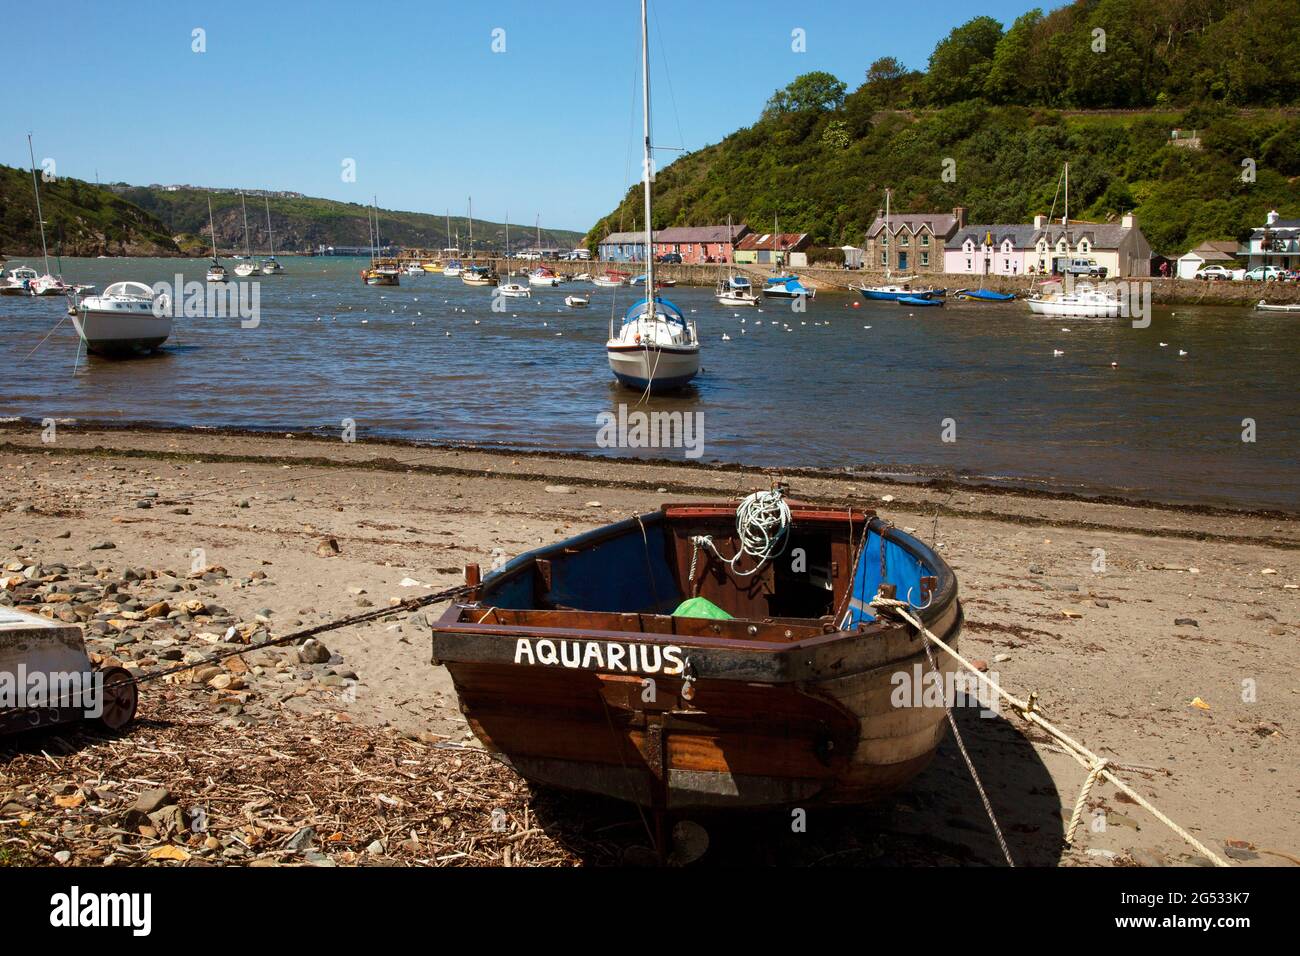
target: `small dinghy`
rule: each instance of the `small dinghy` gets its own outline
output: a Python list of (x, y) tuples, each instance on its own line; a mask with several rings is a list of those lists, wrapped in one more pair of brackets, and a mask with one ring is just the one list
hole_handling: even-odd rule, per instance
[(589, 298), (578, 295), (568, 295), (564, 301), (566, 306), (572, 308), (585, 308), (589, 303)]
[(1300, 303), (1282, 304), (1269, 304), (1265, 300), (1261, 300), (1256, 304), (1255, 309), (1259, 311), (1289, 313), (1300, 313)]
[(961, 289), (954, 293), (955, 297), (963, 300), (999, 302), (1012, 301), (1017, 297), (1014, 293), (1004, 293), (983, 289)]
[[(466, 569), (471, 592), (432, 626), (433, 658), (447, 666), (472, 733), (529, 781), (626, 800), (658, 811), (871, 802), (906, 784), (926, 766), (946, 732), (945, 707), (896, 694), (900, 676), (914, 682), (930, 671), (921, 638), (912, 626), (876, 614), (871, 603), (876, 594), (908, 601), (928, 630), (953, 645), (963, 622), (955, 575), (940, 555), (869, 511), (787, 502), (780, 487), (732, 504), (672, 504), (518, 556), (480, 582), (477, 565)], [(959, 666), (945, 654), (934, 654), (940, 677)]]
[(916, 296), (902, 296), (895, 300), (900, 306), (935, 307), (942, 307), (944, 304), (944, 299), (939, 297), (931, 298)]

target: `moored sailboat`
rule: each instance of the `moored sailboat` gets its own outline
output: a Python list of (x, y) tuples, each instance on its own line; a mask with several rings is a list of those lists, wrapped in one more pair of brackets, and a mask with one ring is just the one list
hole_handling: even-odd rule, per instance
[(254, 259), (251, 249), (251, 244), (247, 216), (245, 195), (241, 191), (241, 206), (243, 210), (243, 215), (246, 249), (245, 260), (240, 262), (235, 268), (235, 274), (239, 277), (248, 277), (261, 271), (261, 263)]
[(165, 293), (157, 293), (149, 286), (139, 282), (128, 281), (111, 284), (101, 293), (73, 301), (72, 322), (88, 353), (106, 356), (122, 356), (149, 352), (157, 349), (169, 338), (172, 328), (169, 302)]
[[(647, 298), (633, 304), (625, 314), (621, 326), (615, 330), (612, 316), (606, 349), (608, 364), (620, 384), (649, 392), (679, 388), (689, 383), (698, 374), (700, 365), (700, 344), (695, 323), (686, 319), (679, 308), (668, 300), (658, 296), (654, 281), (654, 255), (647, 254)], [(645, 250), (653, 251), (652, 223), (651, 138), (651, 113), (646, 0), (641, 2), (644, 139), (643, 182), (645, 217)]]

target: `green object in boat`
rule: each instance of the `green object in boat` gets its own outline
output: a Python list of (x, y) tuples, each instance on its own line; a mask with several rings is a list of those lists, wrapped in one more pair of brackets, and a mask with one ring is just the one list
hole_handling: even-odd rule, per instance
[(734, 617), (704, 597), (694, 597), (683, 602), (673, 611), (673, 616), (716, 619), (730, 619)]

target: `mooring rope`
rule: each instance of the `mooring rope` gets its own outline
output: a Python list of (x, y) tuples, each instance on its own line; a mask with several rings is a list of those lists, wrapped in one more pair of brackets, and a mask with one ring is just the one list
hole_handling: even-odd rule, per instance
[(1229, 865), (1117, 776), (1111, 768), (1116, 765), (1099, 756), (1042, 717), (1036, 710), (1036, 695), (1031, 695), (1029, 701), (1020, 700), (1009, 693), (922, 624), (909, 603), (877, 594), (870, 604), (874, 607), (895, 614), (915, 627), (927, 642), (927, 655), (929, 641), (946, 652), (977, 679), (1007, 702), (1026, 721), (1039, 727), (1064, 746), (1063, 751), (1071, 756), (1089, 771), (1075, 806), (1066, 836), (1067, 843), (1071, 843), (1089, 793), (1098, 778), (1104, 778), (1218, 866), (1225, 867)]
[[(791, 522), (791, 513), (782, 488), (752, 493), (742, 501), (736, 512), (736, 526), (740, 548), (730, 560), (722, 556), (709, 535), (691, 536), (693, 547), (688, 580), (694, 581), (698, 552), (702, 549), (709, 551), (738, 577), (747, 577), (756, 573), (771, 560), (784, 552), (788, 539), (787, 533)], [(748, 571), (737, 570), (737, 564), (742, 555), (748, 555), (757, 561), (756, 566)]]

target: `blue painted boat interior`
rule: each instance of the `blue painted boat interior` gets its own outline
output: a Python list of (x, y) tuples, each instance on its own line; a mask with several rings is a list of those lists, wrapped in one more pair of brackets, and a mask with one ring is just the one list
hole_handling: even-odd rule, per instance
[[(866, 544), (861, 553), (855, 572), (849, 615), (849, 627), (871, 622), (877, 617), (867, 606), (877, 593), (882, 582), (881, 569), (881, 537), (874, 528), (869, 531)], [(936, 574), (936, 570), (928, 566), (916, 555), (886, 537), (884, 548), (885, 571), (884, 582), (896, 586), (896, 598), (920, 605), (925, 603), (921, 596), (921, 577)]]

